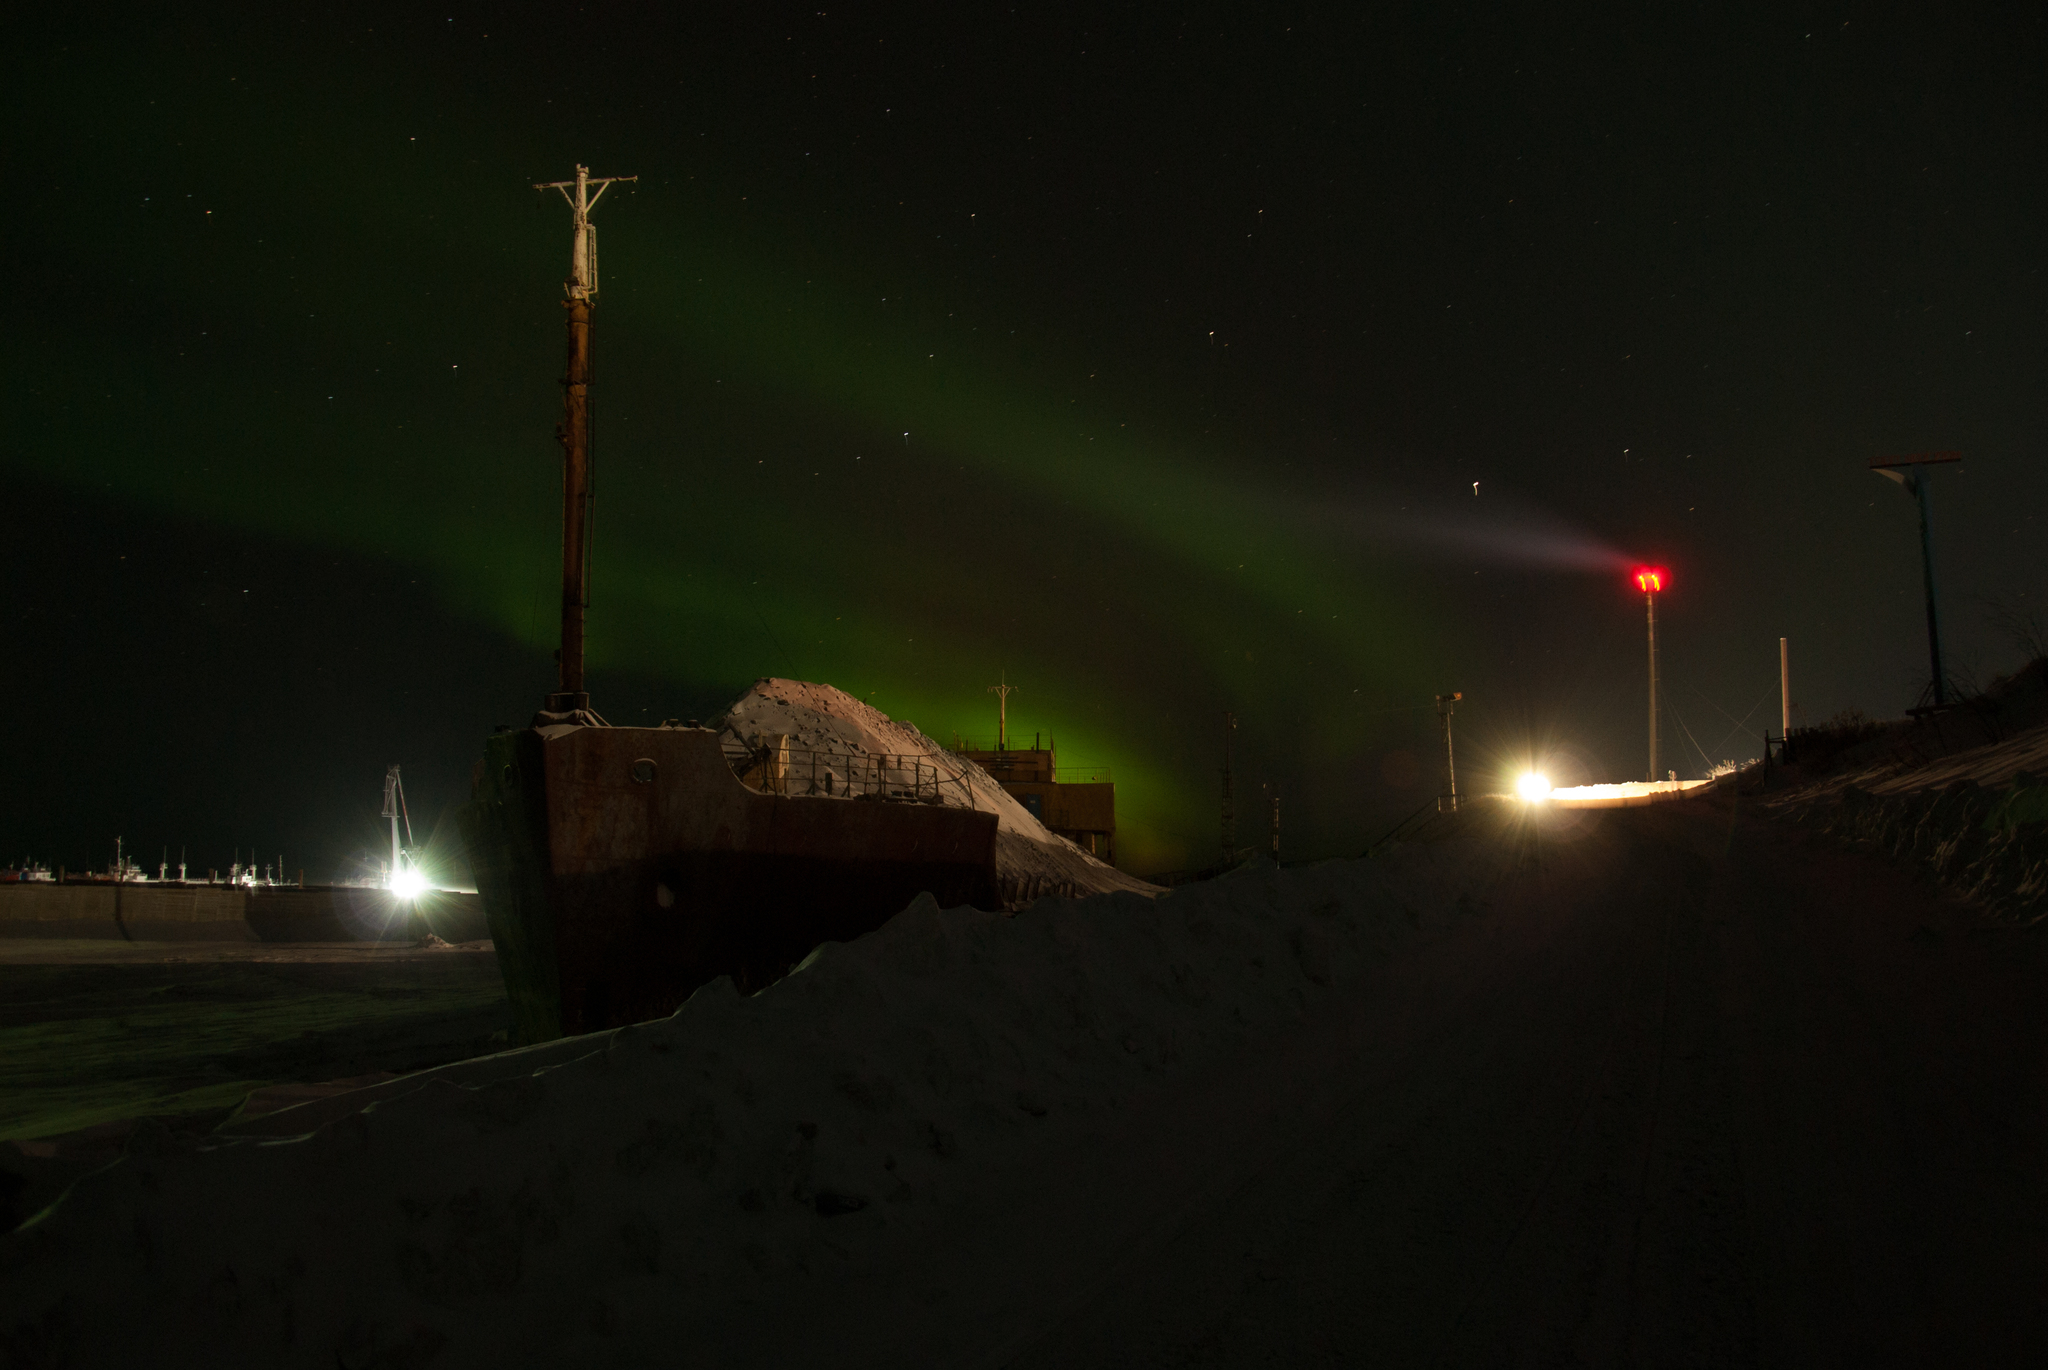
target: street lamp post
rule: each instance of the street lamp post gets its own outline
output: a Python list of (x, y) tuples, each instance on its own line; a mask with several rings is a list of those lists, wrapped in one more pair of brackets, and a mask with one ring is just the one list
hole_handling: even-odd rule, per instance
[(1941, 647), (1932, 556), (1928, 489), (1931, 465), (1955, 463), (1962, 461), (1960, 452), (1941, 451), (1872, 460), (1870, 469), (1897, 483), (1917, 500), (1923, 567), (1923, 581), (1934, 707), (1946, 707), (1947, 685)]
[(1655, 784), (1658, 779), (1659, 757), (1659, 738), (1657, 698), (1658, 678), (1655, 605), (1657, 593), (1664, 588), (1669, 574), (1661, 568), (1639, 567), (1634, 574), (1635, 584), (1645, 594), (1648, 636), (1648, 781)]

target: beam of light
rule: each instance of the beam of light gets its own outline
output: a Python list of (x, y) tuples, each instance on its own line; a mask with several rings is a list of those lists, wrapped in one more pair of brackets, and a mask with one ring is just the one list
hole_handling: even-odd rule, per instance
[(1521, 775), (1516, 783), (1517, 794), (1524, 801), (1533, 803), (1543, 801), (1550, 796), (1552, 789), (1551, 783), (1547, 777), (1540, 773), (1532, 771)]
[(415, 901), (432, 888), (423, 873), (412, 866), (405, 866), (393, 874), (388, 887), (397, 900), (405, 902)]
[(1426, 498), (1390, 489), (1346, 500), (1342, 499), (1302, 508), (1299, 515), (1335, 528), (1352, 541), (1396, 557), (1570, 571), (1605, 572), (1630, 569), (1633, 564), (1624, 553), (1536, 505), (1489, 493), (1487, 506), (1437, 505)]

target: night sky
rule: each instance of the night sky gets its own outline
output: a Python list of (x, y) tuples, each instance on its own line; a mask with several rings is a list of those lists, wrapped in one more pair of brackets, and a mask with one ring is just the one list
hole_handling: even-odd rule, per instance
[(1240, 809), (1281, 785), (1290, 855), (1350, 853), (1435, 793), (1434, 693), (1460, 689), (1461, 778), (1488, 790), (1535, 757), (1561, 781), (1639, 778), (1644, 761), (1642, 605), (1624, 574), (1640, 558), (1672, 570), (1660, 608), (1668, 766), (1755, 755), (1776, 713), (1776, 637), (1790, 637), (1798, 722), (1903, 711), (1927, 680), (1913, 505), (1866, 462), (1935, 447), (1965, 452), (1933, 485), (1940, 587), (1957, 674), (1986, 683), (2022, 661), (2006, 619), (2048, 602), (2042, 557), (2044, 50), (2039, 6), (1647, 7), (1574, 18), (1552, 6), (929, 8), (446, 6), (42, 11), (16, 18), (4, 55), (13, 203), (7, 251), (7, 741), (0, 858), (103, 865), (118, 833), (143, 857), (225, 867), (238, 847), (327, 879), (377, 843), (382, 769), (402, 762), (415, 819), (445, 858), (484, 734), (526, 720), (554, 682), (565, 205), (533, 182), (638, 173), (602, 203), (592, 703), (616, 724), (713, 714), (762, 674), (829, 681), (940, 738), (993, 734), (992, 684), (1007, 671), (1014, 732), (1056, 735), (1062, 762), (1115, 768), (1124, 865), (1142, 874), (1213, 855), (1223, 710), (1237, 711)]

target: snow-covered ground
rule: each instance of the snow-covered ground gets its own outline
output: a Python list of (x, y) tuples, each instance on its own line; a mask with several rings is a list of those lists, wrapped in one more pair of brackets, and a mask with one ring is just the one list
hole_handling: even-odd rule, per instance
[(1012, 917), (919, 903), (868, 938), (824, 948), (796, 974), (747, 999), (716, 983), (669, 1019), (452, 1066), (255, 1118), (208, 1138), (152, 1131), (0, 1248), (0, 1364), (84, 1366), (1008, 1366), (1016, 1370), (1315, 1364), (2042, 1364), (2040, 1168), (2048, 1124), (2037, 1081), (2042, 940), (1986, 919), (1872, 855), (1816, 842), (1722, 786), (1691, 802), (1592, 812), (1476, 803), (1370, 861), (1246, 870), (1164, 895), (1042, 901)]
[(1777, 791), (1762, 789), (1763, 775), (1755, 777), (1765, 807), (1866, 850), (1875, 850), (1933, 876), (1954, 893), (2017, 923), (2035, 924), (2048, 914), (2048, 767), (2048, 723), (1990, 742), (1928, 757), (1902, 748), (1874, 763), (1808, 780), (1797, 766), (1787, 769)]
[(252, 1121), (255, 1136), (148, 1136), (0, 1246), (0, 1330), (84, 1365), (640, 1365), (778, 1363), (776, 1347), (832, 1340), (806, 1319), (885, 1305), (956, 1320), (1005, 1296), (951, 1263), (971, 1250), (1052, 1263), (1099, 1260), (1087, 1233), (1041, 1250), (1040, 1209), (1075, 1198), (1069, 1187), (1136, 1099), (1186, 1084), (1295, 1027), (1413, 941), (1455, 922), (1476, 863), (1455, 839), (1377, 859), (1284, 870), (1262, 865), (1156, 898), (1125, 892), (1072, 901), (1046, 899), (1013, 916), (919, 903), (855, 944), (826, 944), (788, 978), (747, 999), (721, 979), (665, 1020), (463, 1063)]
[(1659, 782), (1624, 782), (1557, 788), (1547, 791), (1543, 799), (1561, 808), (1600, 808), (1631, 807), (1678, 798), (1712, 784), (1712, 780), (1698, 780)]
[[(791, 749), (819, 756), (821, 786), (828, 774), (838, 792), (845, 793), (847, 767), (833, 768), (833, 758), (906, 757), (931, 768), (938, 775), (937, 794), (941, 803), (998, 815), (997, 872), (1008, 888), (1059, 890), (1076, 894), (1127, 891), (1156, 894), (1158, 888), (1120, 871), (1049, 831), (977, 764), (946, 749), (910, 723), (896, 720), (831, 685), (764, 677), (731, 707), (722, 723), (729, 736), (752, 748), (777, 735), (788, 737)], [(791, 766), (791, 782), (809, 784), (813, 772), (807, 760)]]
[(2048, 775), (2048, 725), (2035, 725), (1988, 743), (1942, 753), (1935, 747), (1923, 744), (1918, 753), (1889, 756), (1859, 767), (1846, 767), (1835, 773), (1804, 784), (1794, 781), (1781, 803), (1833, 795), (1853, 787), (1880, 795), (1901, 795), (1929, 789), (1942, 789), (1964, 780), (1985, 786), (2011, 784), (2021, 774)]

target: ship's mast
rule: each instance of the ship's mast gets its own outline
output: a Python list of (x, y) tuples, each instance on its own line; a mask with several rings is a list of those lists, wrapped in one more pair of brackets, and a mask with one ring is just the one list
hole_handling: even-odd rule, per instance
[(548, 708), (559, 713), (587, 708), (588, 698), (584, 683), (584, 630), (587, 611), (591, 504), (590, 375), (592, 310), (598, 291), (597, 241), (590, 214), (610, 183), (637, 181), (637, 177), (591, 177), (584, 166), (577, 165), (575, 180), (537, 185), (536, 189), (558, 188), (573, 210), (572, 272), (565, 288), (568, 317), (568, 364), (564, 384), (564, 419), (557, 435), (564, 448), (562, 609), (558, 691), (549, 696)]
[(999, 752), (1007, 749), (1006, 705), (1008, 695), (1020, 688), (1006, 685), (1006, 670), (1001, 677), (1002, 683), (996, 686), (988, 687), (988, 692), (997, 695), (999, 703), (999, 722), (997, 748)]

